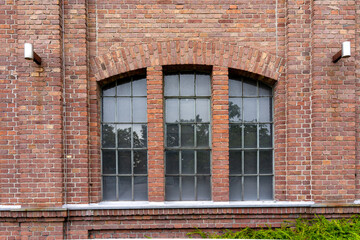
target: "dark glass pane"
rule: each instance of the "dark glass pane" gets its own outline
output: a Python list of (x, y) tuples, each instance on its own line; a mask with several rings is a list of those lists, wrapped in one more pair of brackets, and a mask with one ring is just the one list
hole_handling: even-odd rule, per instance
[(131, 84), (129, 80), (130, 79), (126, 79), (122, 81), (120, 81), (118, 82), (117, 91), (117, 96), (131, 96)]
[(147, 120), (147, 99), (144, 97), (140, 97), (142, 98), (133, 98), (133, 105), (132, 103), (133, 109), (133, 122), (146, 122)]
[(130, 148), (131, 146), (131, 125), (129, 124), (120, 124), (118, 125), (117, 125), (118, 143), (118, 147), (121, 148)]
[(182, 184), (181, 195), (181, 199), (186, 201), (195, 200), (195, 177), (182, 177)]
[(117, 121), (120, 122), (131, 122), (131, 98), (123, 97), (121, 98), (117, 98)]
[(180, 96), (194, 96), (194, 74), (180, 74)]
[(180, 153), (182, 154), (181, 159), (182, 173), (185, 174), (193, 174), (195, 173), (194, 158), (194, 151), (190, 150), (185, 150)]
[(244, 174), (256, 174), (257, 172), (257, 151), (244, 151)]
[(179, 99), (166, 99), (166, 112), (165, 114), (166, 118), (166, 122), (171, 122), (169, 123), (175, 122), (179, 122)]
[(133, 96), (145, 96), (147, 95), (147, 91), (146, 78), (140, 78), (142, 79), (134, 80), (132, 83)]
[(132, 186), (131, 177), (118, 177), (118, 184), (119, 190), (118, 188), (119, 194), (119, 200), (132, 200)]
[(115, 146), (115, 138), (116, 136), (115, 125), (109, 124), (103, 124), (102, 127), (102, 147), (105, 148), (114, 148)]
[(195, 120), (195, 103), (194, 99), (181, 99), (180, 102), (180, 121), (183, 122), (194, 122)]
[(115, 96), (116, 83), (115, 82), (111, 84), (106, 86), (106, 87), (103, 88), (103, 96)]
[(103, 179), (103, 200), (106, 201), (116, 200), (116, 177), (108, 177), (104, 176)]
[(241, 80), (229, 79), (229, 96), (242, 96), (242, 82)]
[(114, 150), (103, 150), (102, 153), (103, 173), (104, 174), (115, 174), (116, 172), (116, 151)]
[(260, 174), (271, 174), (273, 170), (272, 156), (272, 150), (260, 150), (259, 155), (259, 170)]
[(244, 147), (247, 148), (256, 148), (257, 146), (257, 125), (255, 124), (248, 124), (244, 125)]
[(242, 120), (242, 98), (230, 98), (229, 101), (229, 121), (232, 122), (241, 122)]
[(253, 176), (249, 177), (244, 177), (244, 200), (257, 200), (257, 177)]
[(253, 80), (245, 79), (243, 81), (243, 95), (246, 96), (256, 96), (257, 94), (257, 81)]
[(134, 150), (133, 153), (133, 158), (134, 174), (146, 174), (147, 172), (147, 151), (145, 150)]
[(129, 150), (119, 150), (118, 153), (118, 173), (121, 174), (129, 174), (133, 173), (131, 171), (132, 164), (131, 166), (131, 151)]
[(271, 124), (260, 124), (259, 127), (259, 139), (260, 137), (259, 143), (260, 147), (272, 147), (272, 128)]
[(232, 148), (241, 148), (242, 146), (242, 125), (238, 124), (230, 124), (229, 133), (229, 147)]
[(179, 126), (176, 124), (169, 124), (165, 125), (167, 126), (167, 146), (170, 147), (174, 147), (179, 146)]
[(134, 124), (133, 127), (133, 147), (136, 148), (145, 148), (147, 145), (147, 125), (145, 124)]
[(211, 192), (210, 181), (210, 177), (208, 176), (201, 176), (197, 177), (197, 200), (201, 201), (210, 200), (211, 200)]
[(179, 174), (179, 152), (177, 151), (168, 151), (170, 150), (166, 151), (166, 174)]
[(104, 97), (102, 102), (103, 104), (102, 112), (103, 114), (103, 122), (115, 122), (116, 105), (115, 102), (116, 102), (114, 97)]
[(257, 98), (244, 98), (243, 101), (244, 101), (243, 106), (244, 110), (243, 114), (245, 115), (243, 117), (245, 122), (256, 122), (257, 120)]
[(209, 96), (211, 95), (210, 80), (210, 75), (202, 74), (197, 74), (196, 77), (196, 95), (199, 96)]
[(179, 181), (179, 177), (166, 177), (165, 180), (165, 199), (168, 201), (173, 201), (180, 200), (180, 196)]
[(182, 125), (181, 128), (181, 146), (186, 147), (193, 147), (194, 145), (194, 124), (189, 124), (185, 125)]
[(210, 151), (208, 150), (200, 150), (198, 151), (197, 152), (197, 173), (200, 174), (210, 174)]
[(229, 182), (229, 197), (231, 201), (242, 200), (242, 186), (241, 177), (230, 177)]
[(196, 124), (196, 128), (197, 146), (200, 147), (205, 147), (209, 146), (209, 124), (198, 124), (197, 126)]
[(262, 96), (272, 96), (272, 88), (268, 86), (263, 83), (259, 82), (259, 95)]
[(232, 174), (242, 174), (242, 151), (238, 151), (232, 150), (233, 151), (229, 151), (229, 173)]
[(208, 99), (196, 99), (196, 122), (210, 122), (210, 100)]
[(179, 77), (176, 73), (176, 75), (165, 75), (164, 80), (165, 89), (164, 90), (164, 95), (167, 96), (179, 96)]
[(147, 177), (143, 176), (139, 177), (134, 177), (134, 200), (145, 201), (148, 199), (148, 190)]
[(260, 176), (259, 183), (259, 194), (260, 200), (273, 200), (273, 191), (272, 187), (273, 177), (271, 176)]
[(261, 98), (259, 98), (259, 121), (262, 122), (268, 122), (272, 121), (272, 100), (271, 98), (263, 97)]

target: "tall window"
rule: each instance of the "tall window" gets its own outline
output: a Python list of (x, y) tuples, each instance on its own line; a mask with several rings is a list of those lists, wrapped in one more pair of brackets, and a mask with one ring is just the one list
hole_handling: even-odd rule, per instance
[(210, 79), (209, 75), (193, 73), (185, 73), (165, 75), (164, 80), (165, 88), (164, 92), (165, 98), (165, 114), (166, 130), (165, 151), (165, 187), (165, 199), (170, 201), (183, 200), (211, 200), (210, 171), (211, 167), (210, 154), (210, 98), (211, 94)]
[(102, 170), (103, 200), (147, 200), (148, 195), (147, 192), (148, 187), (147, 180), (147, 117), (146, 78), (134, 78), (122, 79), (104, 88), (102, 92)]
[(229, 82), (229, 144), (230, 150), (229, 154), (230, 192), (230, 200), (273, 200), (273, 166), (272, 121), (272, 89), (261, 82), (245, 78), (230, 77)]

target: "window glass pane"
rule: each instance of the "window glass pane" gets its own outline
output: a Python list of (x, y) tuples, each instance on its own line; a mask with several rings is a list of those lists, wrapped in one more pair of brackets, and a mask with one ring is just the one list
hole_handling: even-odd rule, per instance
[(102, 152), (103, 174), (115, 174), (116, 172), (116, 154), (115, 150), (103, 150)]
[(210, 174), (210, 151), (208, 150), (200, 150), (198, 151), (197, 152), (197, 173), (200, 174)]
[(272, 88), (263, 83), (259, 82), (259, 95), (262, 96), (272, 96)]
[(133, 160), (134, 174), (146, 174), (147, 172), (147, 151), (145, 150), (134, 150), (133, 153)]
[(131, 96), (131, 84), (129, 79), (124, 79), (126, 80), (120, 81), (118, 82), (117, 91), (117, 96)]
[(179, 174), (179, 152), (177, 151), (166, 151), (166, 174)]
[(196, 122), (209, 122), (210, 120), (210, 100), (208, 99), (196, 99)]
[(210, 181), (210, 177), (208, 176), (201, 176), (197, 177), (197, 200), (203, 201), (206, 200), (211, 200), (211, 192)]
[(118, 177), (118, 181), (119, 200), (132, 200), (132, 192), (131, 185), (132, 187), (131, 177)]
[(132, 164), (131, 163), (131, 151), (129, 150), (119, 150), (118, 153), (118, 173), (121, 174), (129, 174), (133, 173), (131, 171)]
[(244, 101), (243, 106), (244, 110), (243, 115), (244, 113), (244, 121), (247, 122), (256, 122), (257, 120), (257, 98), (244, 98), (243, 101)]
[(242, 96), (242, 82), (241, 80), (229, 79), (229, 96)]
[(243, 95), (246, 96), (256, 96), (257, 94), (257, 82), (254, 80), (244, 79), (243, 82)]
[(115, 98), (111, 97), (105, 97), (107, 98), (103, 98), (103, 106), (102, 110), (103, 116), (103, 122), (115, 122), (115, 115), (116, 109)]
[(241, 174), (242, 172), (242, 151), (231, 150), (229, 153), (229, 173), (232, 174)]
[(170, 178), (169, 176), (165, 178), (165, 199), (169, 201), (173, 201), (180, 200), (180, 196), (179, 181), (179, 177), (175, 177), (171, 176)]
[(242, 120), (242, 98), (230, 98), (229, 101), (229, 121), (232, 122), (241, 122)]
[(272, 147), (272, 128), (271, 124), (260, 124), (259, 127), (259, 136), (260, 140), (259, 143), (260, 147)]
[(167, 129), (167, 136), (166, 134), (167, 140), (167, 146), (170, 147), (174, 147), (179, 146), (179, 125), (177, 124), (168, 124), (166, 125)]
[(257, 177), (253, 176), (249, 177), (244, 177), (244, 200), (257, 200)]
[(196, 77), (196, 95), (199, 96), (210, 96), (211, 94), (210, 81), (210, 77), (209, 75), (201, 74), (197, 74)]
[(104, 89), (103, 87), (103, 96), (115, 96), (116, 85), (115, 81), (113, 84), (112, 82), (109, 86), (108, 84)]
[(133, 96), (146, 96), (147, 94), (146, 87), (147, 89), (146, 82), (146, 78), (142, 78), (137, 80), (134, 79), (133, 83), (132, 84)]
[(133, 122), (146, 122), (147, 120), (147, 99), (145, 98), (133, 98), (133, 105), (132, 103), (133, 109)]
[(116, 137), (115, 125), (109, 124), (103, 124), (102, 129), (102, 147), (105, 148), (114, 148), (115, 146), (115, 135)]
[(164, 78), (164, 86), (165, 84), (164, 95), (167, 96), (179, 96), (179, 77), (176, 73), (176, 75), (165, 75)]
[(181, 99), (180, 102), (180, 118), (181, 122), (194, 122), (195, 120), (195, 101), (192, 99)]
[(131, 98), (123, 97), (121, 98), (117, 98), (117, 121), (120, 122), (131, 122)]
[(259, 194), (260, 200), (271, 200), (273, 199), (273, 195), (272, 184), (273, 180), (272, 176), (260, 176), (259, 183)]
[(261, 98), (259, 98), (259, 121), (262, 122), (268, 122), (272, 121), (272, 100), (271, 98), (263, 97)]
[(241, 148), (242, 146), (242, 125), (238, 124), (230, 124), (229, 131), (229, 147), (232, 148)]
[(177, 99), (167, 99), (166, 102), (166, 122), (179, 122), (179, 100)]
[(259, 170), (260, 174), (271, 174), (272, 172), (272, 164), (273, 166), (272, 159), (272, 150), (260, 150), (259, 155)]
[(209, 124), (200, 124), (196, 125), (197, 130), (196, 135), (197, 133), (197, 146), (200, 147), (205, 147), (209, 146)]
[(244, 174), (256, 174), (257, 172), (257, 151), (244, 151)]
[(103, 179), (103, 200), (107, 201), (116, 200), (116, 177), (110, 177), (104, 176)]
[(182, 177), (182, 186), (181, 199), (187, 201), (195, 200), (195, 178), (193, 177)]
[(247, 148), (256, 148), (257, 146), (257, 124), (245, 124), (244, 127), (244, 147)]
[(121, 148), (130, 148), (131, 146), (131, 125), (129, 124), (119, 124), (117, 125), (118, 143), (118, 147)]
[(133, 127), (133, 147), (136, 148), (145, 148), (147, 145), (147, 125), (145, 124), (134, 124)]
[(242, 200), (242, 182), (241, 177), (230, 177), (229, 182), (229, 189), (230, 193), (229, 198), (231, 201), (238, 200)]
[(140, 177), (134, 177), (134, 200), (145, 201), (148, 199), (148, 190), (147, 177), (143, 176), (138, 176)]
[(190, 150), (185, 150), (181, 152), (181, 158), (182, 174), (193, 174), (195, 173), (194, 158), (194, 151)]
[(194, 147), (194, 124), (186, 124), (181, 126), (181, 146), (186, 147)]
[(192, 73), (190, 74), (180, 74), (180, 96), (194, 96), (194, 76), (196, 76)]

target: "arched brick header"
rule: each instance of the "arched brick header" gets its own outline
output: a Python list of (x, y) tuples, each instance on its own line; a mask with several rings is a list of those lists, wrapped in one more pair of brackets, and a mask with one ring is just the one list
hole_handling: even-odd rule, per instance
[(241, 70), (274, 80), (278, 80), (284, 68), (284, 60), (280, 57), (276, 57), (275, 55), (245, 46), (241, 46), (235, 43), (229, 42), (213, 42), (191, 41), (166, 41), (154, 43), (133, 45), (126, 48), (120, 48), (107, 54), (101, 56), (95, 57), (91, 59), (91, 68), (97, 81), (101, 80), (127, 72), (152, 66), (165, 65), (183, 65), (187, 64), (206, 65), (214, 65), (222, 67), (227, 67)]

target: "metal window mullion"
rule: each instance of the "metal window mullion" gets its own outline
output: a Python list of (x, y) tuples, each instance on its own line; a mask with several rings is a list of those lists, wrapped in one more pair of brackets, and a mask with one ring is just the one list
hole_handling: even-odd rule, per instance
[[(259, 177), (259, 163), (260, 163), (259, 159), (259, 155), (260, 141), (259, 131), (260, 125), (259, 127), (260, 113), (259, 98), (256, 99), (257, 111), (257, 122), (256, 126), (257, 132), (257, 147), (256, 151), (257, 171), (257, 200), (260, 200), (260, 194)], [(257, 91), (259, 94), (258, 82), (257, 80)], [(257, 95), (259, 95), (258, 93)]]

